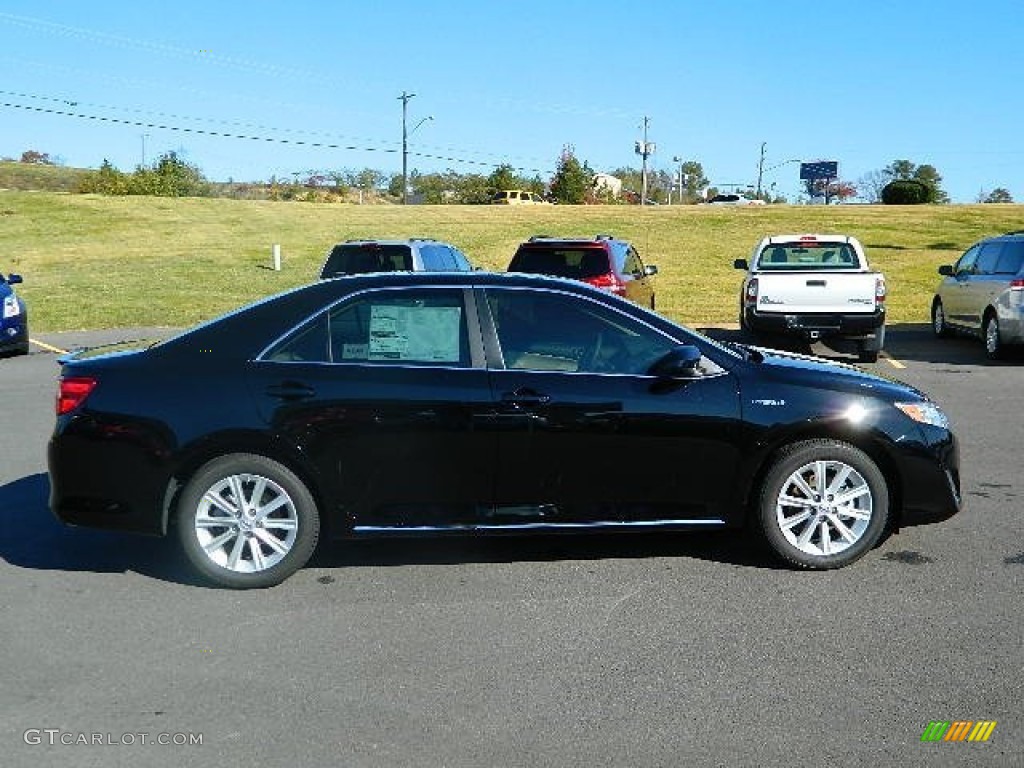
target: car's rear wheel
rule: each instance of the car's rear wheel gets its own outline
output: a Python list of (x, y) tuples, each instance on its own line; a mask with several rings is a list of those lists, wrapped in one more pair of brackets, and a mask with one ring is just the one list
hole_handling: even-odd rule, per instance
[(252, 454), (231, 454), (212, 460), (199, 469), (186, 486), (178, 504), (177, 531), (186, 557), (206, 579), (220, 586), (239, 589), (268, 587), (279, 583), (306, 564), (315, 548), (319, 534), (319, 517), (312, 495), (295, 474), (281, 464), (266, 457)]
[(982, 335), (985, 346), (986, 355), (991, 359), (995, 360), (1003, 357), (1004, 349), (1000, 336), (998, 317), (992, 312), (986, 315), (983, 325), (983, 331)]
[(883, 474), (867, 454), (850, 444), (834, 440), (811, 440), (792, 445), (782, 450), (766, 476), (761, 492), (758, 511), (761, 528), (766, 541), (781, 558), (797, 566), (814, 569), (834, 569), (850, 564), (861, 557), (877, 543), (884, 532), (888, 517), (888, 488)]
[(941, 338), (948, 337), (953, 334), (947, 323), (945, 317), (943, 305), (941, 299), (937, 299), (933, 302), (932, 311), (932, 329), (935, 336)]

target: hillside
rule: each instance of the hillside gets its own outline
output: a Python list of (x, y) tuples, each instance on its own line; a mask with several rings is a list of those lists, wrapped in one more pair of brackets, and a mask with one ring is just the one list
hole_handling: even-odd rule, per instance
[[(313, 280), (330, 244), (347, 238), (429, 236), (457, 243), (479, 267), (504, 269), (518, 242), (533, 234), (572, 235), (611, 233), (634, 241), (645, 260), (658, 265), (658, 310), (688, 324), (736, 322), (740, 273), (732, 268), (733, 259), (745, 256), (763, 234), (791, 232), (836, 232), (852, 234), (864, 241), (873, 263), (888, 275), (890, 322), (926, 322), (939, 264), (950, 263), (979, 237), (1022, 227), (1023, 205), (919, 206), (771, 206), (746, 208), (598, 206), (383, 206), (190, 198), (111, 197), (0, 190), (0, 224), (5, 248), (0, 270), (20, 272), (26, 280), (20, 291), (30, 303), (34, 331), (127, 326), (182, 326), (204, 320), (248, 301)], [(268, 269), (272, 243), (281, 244), (284, 268), (280, 273)]]

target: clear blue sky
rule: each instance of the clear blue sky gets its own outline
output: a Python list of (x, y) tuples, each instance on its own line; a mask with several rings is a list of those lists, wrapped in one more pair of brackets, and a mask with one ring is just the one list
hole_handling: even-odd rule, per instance
[[(700, 161), (713, 184), (755, 183), (761, 143), (766, 142), (765, 180), (793, 198), (798, 188), (796, 160), (837, 159), (843, 179), (853, 181), (898, 159), (935, 165), (953, 202), (973, 202), (980, 191), (1003, 187), (1024, 202), (1022, 0), (852, 0), (848, 2), (775, 2), (508, 0), (217, 2), (55, 2), (51, 0), (4, 0), (0, 5), (0, 103), (134, 122), (260, 137), (255, 142), (0, 106), (0, 156), (18, 157), (26, 148), (51, 153), (70, 165), (96, 167), (106, 158), (125, 171), (159, 153), (176, 149), (214, 180), (263, 180), (316, 170), (375, 168), (390, 174), (401, 170), (401, 92), (416, 93), (408, 107), (410, 129), (429, 115), (410, 140), (410, 168), (488, 173), (502, 162), (548, 178), (564, 144), (597, 171), (641, 164), (634, 150), (644, 117), (650, 117), (649, 140), (657, 144), (652, 166), (670, 170), (673, 156)], [(298, 141), (332, 144), (339, 148), (303, 146)]]

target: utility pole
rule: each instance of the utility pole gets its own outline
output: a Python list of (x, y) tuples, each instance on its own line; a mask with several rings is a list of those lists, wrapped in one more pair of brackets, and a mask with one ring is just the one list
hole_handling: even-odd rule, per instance
[(407, 118), (407, 105), (409, 100), (415, 96), (415, 94), (403, 92), (398, 98), (402, 101), (402, 199), (403, 205), (408, 205), (407, 162), (408, 151)]
[(648, 141), (648, 128), (650, 120), (646, 115), (643, 119), (643, 141), (635, 143), (635, 152), (642, 156), (642, 178), (641, 205), (646, 205), (647, 201), (647, 159), (655, 150), (655, 144)]
[(761, 146), (756, 192), (756, 198), (761, 200), (762, 188), (762, 180), (765, 156), (766, 142), (762, 142)]

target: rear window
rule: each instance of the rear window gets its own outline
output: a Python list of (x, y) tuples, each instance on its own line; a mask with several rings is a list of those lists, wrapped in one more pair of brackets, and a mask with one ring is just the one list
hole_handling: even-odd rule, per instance
[(321, 278), (327, 278), (345, 274), (354, 274), (395, 271), (409, 271), (413, 268), (410, 246), (398, 244), (352, 243), (337, 245), (331, 252), (321, 273)]
[(841, 242), (828, 242), (816, 241), (812, 243), (785, 243), (769, 245), (762, 252), (758, 261), (758, 268), (762, 270), (843, 269), (858, 269), (857, 255), (849, 244)]
[(518, 250), (507, 271), (536, 274), (542, 274), (579, 280), (583, 280), (608, 274), (610, 270), (608, 256), (603, 248), (560, 248), (523, 246)]

